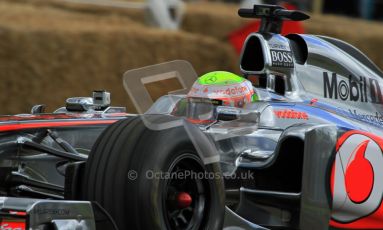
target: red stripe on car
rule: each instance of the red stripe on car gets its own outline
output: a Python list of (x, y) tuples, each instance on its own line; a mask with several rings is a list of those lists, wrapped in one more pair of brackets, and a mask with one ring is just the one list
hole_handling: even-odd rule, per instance
[(27, 129), (41, 128), (50, 127), (64, 127), (75, 126), (90, 125), (94, 125), (111, 124), (117, 121), (118, 120), (98, 120), (96, 121), (62, 121), (42, 122), (21, 123), (12, 124), (8, 124), (0, 125), (0, 132), (11, 131)]

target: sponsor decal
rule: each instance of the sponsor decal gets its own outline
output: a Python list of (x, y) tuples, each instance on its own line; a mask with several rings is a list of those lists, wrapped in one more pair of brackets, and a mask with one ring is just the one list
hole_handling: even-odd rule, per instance
[(294, 67), (294, 63), (293, 56), (291, 51), (286, 51), (271, 49), (270, 51), (272, 63), (272, 66), (277, 67), (293, 68)]
[(331, 76), (326, 72), (323, 73), (324, 95), (325, 98), (338, 99), (345, 101), (363, 102), (368, 103), (383, 104), (383, 98), (382, 91), (379, 84), (378, 80), (361, 76), (360, 77), (356, 77), (352, 75), (349, 75), (348, 80), (339, 79), (337, 73), (332, 73)]
[(278, 118), (283, 119), (299, 119), (308, 120), (309, 117), (307, 113), (306, 112), (302, 112), (289, 109), (285, 109), (287, 110), (275, 110), (274, 113)]
[(358, 229), (383, 229), (383, 208), (382, 204), (383, 186), (383, 155), (382, 151), (383, 145), (383, 139), (370, 133), (352, 130), (347, 132), (340, 137), (336, 145), (336, 154), (334, 163), (331, 170), (331, 182), (330, 182), (332, 198), (332, 208), (330, 225), (337, 228)]
[(205, 78), (204, 79), (204, 83), (207, 84), (214, 84), (217, 80), (217, 76), (215, 75), (210, 75)]
[(274, 43), (273, 43), (269, 44), (269, 45), (271, 49), (282, 50), (288, 50), (288, 47), (286, 45)]
[(253, 93), (252, 87), (251, 85), (249, 86), (245, 84), (236, 84), (238, 85), (225, 86), (221, 86), (199, 87), (193, 86), (190, 91), (189, 90), (188, 96), (195, 97), (207, 97), (207, 96), (211, 97), (215, 96), (222, 97), (229, 97), (242, 96)]
[(16, 219), (8, 218), (1, 218), (0, 223), (0, 230), (24, 230), (26, 229), (26, 225), (25, 220)]
[(375, 112), (375, 114), (366, 114), (360, 113), (355, 109), (353, 110), (349, 109), (350, 116), (356, 119), (371, 123), (381, 125), (383, 126), (383, 117), (381, 113)]
[(199, 92), (199, 88), (197, 88), (193, 86), (190, 91), (189, 94), (195, 94)]
[(51, 208), (48, 208), (44, 209), (37, 209), (33, 210), (33, 214), (42, 215), (52, 215), (65, 216), (70, 215), (70, 210), (68, 209), (61, 209)]
[(234, 86), (236, 87), (232, 87), (224, 89), (217, 89), (213, 90), (213, 93), (218, 94), (220, 94), (230, 96), (240, 95), (244, 94), (249, 93), (249, 89), (245, 86)]
[[(326, 107), (326, 105), (322, 104), (319, 106), (325, 109), (323, 110), (329, 111), (338, 115), (359, 120), (360, 121), (366, 122), (372, 125), (376, 126), (380, 128), (383, 126), (383, 114), (375, 110), (375, 114), (372, 110), (369, 114), (366, 110), (348, 109), (343, 108), (339, 107), (335, 107), (329, 106), (331, 107)], [(315, 106), (315, 104), (319, 101), (316, 99), (312, 99), (309, 103), (310, 105)]]

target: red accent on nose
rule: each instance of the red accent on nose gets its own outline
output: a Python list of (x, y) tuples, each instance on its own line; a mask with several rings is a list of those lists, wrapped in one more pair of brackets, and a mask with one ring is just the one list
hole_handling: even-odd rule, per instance
[(184, 192), (180, 192), (177, 196), (177, 204), (179, 208), (186, 208), (190, 206), (192, 202), (192, 198), (188, 193)]
[(345, 180), (346, 190), (351, 201), (357, 203), (361, 203), (368, 199), (373, 188), (374, 182), (374, 172), (371, 164), (365, 157), (365, 152), (369, 142), (370, 141), (366, 140), (357, 146), (357, 147), (354, 151), (353, 155), (355, 155), (354, 159), (350, 162), (348, 164), (345, 175)]

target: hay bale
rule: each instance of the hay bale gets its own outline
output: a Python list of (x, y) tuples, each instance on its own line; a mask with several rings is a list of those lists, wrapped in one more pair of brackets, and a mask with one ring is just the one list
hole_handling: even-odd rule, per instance
[[(187, 32), (199, 34), (206, 36), (217, 38), (221, 40), (226, 38), (228, 34), (250, 20), (240, 18), (237, 14), (237, 11), (240, 5), (232, 4), (226, 4), (210, 2), (197, 2), (186, 4), (186, 10), (181, 29)], [(72, 3), (59, 0), (6, 0), (6, 1), (22, 3), (39, 7), (49, 7), (73, 13), (79, 13), (101, 17), (114, 15), (120, 17), (130, 19), (136, 23), (143, 25), (146, 25), (146, 12), (141, 9), (130, 9), (95, 5), (78, 3)]]
[(210, 3), (204, 2), (206, 3), (192, 4), (188, 4), (184, 20), (183, 21), (182, 29), (188, 32), (193, 33), (200, 34), (204, 36), (210, 36), (216, 38), (220, 40), (226, 40), (230, 33), (244, 25), (246, 22), (250, 22), (250, 20), (243, 19), (239, 17), (237, 13), (239, 6), (234, 4)]
[[(0, 77), (2, 81), (0, 92), (1, 114), (27, 112), (31, 106), (37, 103), (45, 103), (52, 109), (62, 106), (66, 98), (70, 96), (88, 96), (93, 89), (105, 89), (111, 91), (113, 104), (118, 105), (127, 105), (129, 111), (135, 111), (123, 89), (121, 81), (122, 75), (126, 70), (176, 59), (182, 59), (189, 60), (199, 73), (220, 69), (231, 71), (235, 69), (236, 60), (230, 47), (213, 39), (180, 32), (171, 32), (154, 29), (149, 29), (138, 26), (127, 27), (125, 19), (121, 22), (117, 19), (112, 18), (104, 19), (87, 18), (79, 15), (67, 15), (68, 12), (61, 12), (57, 10), (36, 8), (35, 15), (29, 14), (34, 6), (24, 6), (12, 4), (5, 8), (0, 5)], [(22, 16), (13, 16), (17, 10), (17, 15), (27, 15), (29, 22), (22, 23), (10, 22)]]
[(113, 14), (100, 16), (95, 14), (86, 14), (75, 11), (70, 11), (56, 8), (49, 5), (32, 4), (4, 2), (0, 2), (0, 24), (4, 27), (23, 30), (36, 29), (43, 29), (53, 31), (58, 31), (69, 30), (74, 31), (79, 30), (95, 30), (99, 28), (103, 30), (121, 30), (129, 28), (142, 28), (142, 24), (134, 22), (134, 21), (127, 17), (121, 17)]

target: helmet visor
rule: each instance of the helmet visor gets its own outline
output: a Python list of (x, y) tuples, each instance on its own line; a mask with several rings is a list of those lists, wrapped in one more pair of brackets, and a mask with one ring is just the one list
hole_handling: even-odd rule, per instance
[(216, 106), (222, 105), (222, 101), (213, 99), (203, 98), (186, 98), (181, 100), (180, 100), (178, 104), (173, 112), (173, 115), (178, 116), (184, 116), (190, 121), (194, 123), (209, 123), (213, 122), (217, 120)]

